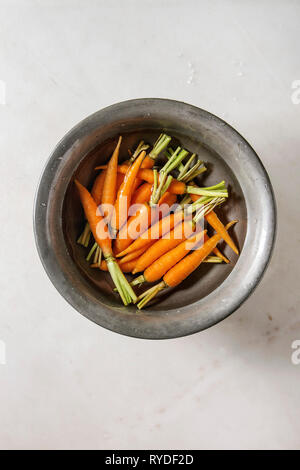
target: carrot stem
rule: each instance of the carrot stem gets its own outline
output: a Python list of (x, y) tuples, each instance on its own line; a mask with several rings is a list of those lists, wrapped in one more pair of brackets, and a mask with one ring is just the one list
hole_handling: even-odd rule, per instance
[(191, 155), (191, 156), (185, 165), (181, 164), (179, 168), (179, 174), (177, 178), (178, 180), (182, 180), (181, 179), (186, 172), (190, 167), (190, 166), (196, 157), (196, 155), (195, 153)]
[[(168, 173), (175, 169), (182, 163), (183, 159), (187, 156), (189, 152), (187, 150), (183, 149), (182, 149), (176, 157), (176, 155), (177, 149), (172, 156), (163, 168), (162, 171), (166, 171)], [(175, 155), (175, 159), (174, 157)]]
[(171, 137), (165, 134), (161, 134), (155, 143), (153, 147), (153, 148), (148, 155), (148, 157), (153, 159), (154, 160), (156, 159), (159, 154), (160, 153), (165, 149), (171, 140)]
[(124, 304), (127, 305), (131, 302), (131, 298), (135, 304), (136, 300), (137, 302), (137, 297), (132, 288), (125, 277), (119, 266), (114, 258), (106, 258), (107, 267), (110, 273), (116, 287), (122, 299)]
[(155, 193), (157, 191), (158, 185), (158, 173), (157, 169), (153, 169), (153, 172), (154, 180), (152, 193)]
[(137, 277), (130, 283), (131, 286), (135, 286), (143, 284), (143, 283), (147, 281), (146, 280), (144, 276), (142, 275), (141, 275)]
[[(178, 166), (179, 174), (177, 178), (178, 181), (181, 181), (186, 183), (193, 180), (195, 178), (207, 170), (207, 169), (204, 165), (202, 168), (198, 169), (201, 164), (203, 164), (203, 161), (199, 160), (191, 169), (190, 166), (196, 157), (196, 154), (192, 154), (192, 155), (184, 166), (181, 162)], [(172, 148), (168, 148), (168, 149), (165, 154), (169, 160), (172, 156), (174, 152)]]
[(98, 245), (97, 245), (94, 256), (94, 264), (97, 264), (98, 257), (99, 253), (99, 249), (100, 249)]
[(168, 177), (170, 172), (176, 168), (188, 154), (187, 151), (178, 147), (170, 158), (159, 172), (159, 184), (157, 190), (152, 192), (152, 195), (150, 201), (150, 205), (152, 206), (156, 204), (162, 196), (168, 189), (172, 182), (172, 177)]
[(92, 256), (97, 248), (98, 244), (95, 242), (88, 255), (86, 258), (86, 262), (87, 261), (89, 262)]
[(187, 193), (183, 198), (179, 204), (182, 208), (183, 207), (187, 204), (190, 204), (191, 200), (191, 198)]
[(149, 147), (149, 145), (145, 144), (144, 141), (141, 141), (138, 145), (135, 151), (132, 155), (129, 161), (131, 163), (133, 163), (141, 152), (148, 149)]
[(102, 259), (102, 250), (99, 246), (98, 259), (97, 263), (99, 267), (100, 267)]
[(161, 173), (160, 171), (160, 176), (159, 183), (158, 187), (154, 193), (154, 189), (153, 187), (152, 195), (150, 199), (150, 206), (153, 206), (157, 204), (160, 198), (160, 195), (163, 187), (166, 181), (167, 176), (165, 173)]
[(87, 248), (88, 244), (89, 244), (90, 238), (91, 233), (89, 224), (90, 223), (86, 222), (84, 230), (80, 237), (78, 238), (77, 243), (80, 244), (86, 248)]
[(221, 204), (225, 201), (225, 198), (215, 198), (217, 199), (213, 199), (209, 202), (203, 205), (196, 214), (193, 219), (194, 223), (196, 223), (207, 214), (212, 211), (215, 207)]
[(189, 194), (193, 194), (206, 196), (219, 197), (228, 197), (228, 193), (226, 189), (221, 191), (211, 190), (210, 190), (206, 188), (200, 188), (192, 186), (187, 186), (186, 191)]
[(141, 309), (153, 299), (159, 292), (167, 287), (164, 281), (163, 281), (160, 283), (148, 290), (140, 296), (139, 295), (138, 300), (141, 300), (137, 305), (138, 308)]
[(161, 190), (161, 198), (169, 188), (169, 187), (171, 184), (173, 180), (173, 178), (170, 174), (167, 178), (167, 179)]
[(193, 180), (197, 177), (199, 176), (206, 171), (207, 171), (207, 169), (204, 165), (203, 167), (197, 170), (190, 175), (188, 179), (185, 179), (186, 184), (187, 183)]
[(203, 167), (203, 168), (199, 170), (199, 168), (202, 163), (201, 161), (198, 161), (194, 166), (181, 177), (181, 181), (186, 182), (188, 182), (194, 179), (196, 173), (199, 174), (204, 173), (202, 172), (206, 171), (206, 167)]
[(208, 256), (208, 257), (204, 259), (203, 263), (214, 263), (219, 264), (223, 263), (223, 261), (220, 257), (216, 256)]

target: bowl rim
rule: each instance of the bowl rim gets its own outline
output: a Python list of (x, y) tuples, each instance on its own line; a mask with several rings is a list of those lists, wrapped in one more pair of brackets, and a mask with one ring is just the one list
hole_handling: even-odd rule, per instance
[[(34, 202), (33, 225), (35, 241), (40, 259), (47, 274), (52, 283), (58, 291), (78, 312), (104, 328), (128, 336), (145, 339), (169, 339), (193, 334), (213, 326), (226, 318), (239, 308), (242, 303), (251, 295), (263, 277), (271, 258), (273, 252), (277, 227), (277, 213), (274, 192), (267, 172), (258, 156), (246, 139), (228, 123), (208, 111), (180, 101), (161, 98), (140, 98), (125, 101), (114, 104), (97, 111), (81, 121), (65, 134), (52, 151), (43, 169), (36, 192)], [(164, 105), (176, 108), (181, 107), (186, 111), (201, 116), (206, 116), (220, 125), (231, 134), (234, 139), (242, 142), (253, 167), (260, 174), (265, 191), (266, 212), (269, 218), (264, 228), (268, 225), (268, 230), (265, 231), (259, 256), (259, 262), (255, 264), (248, 287), (239, 295), (234, 295), (232, 301), (218, 310), (218, 314), (192, 325), (185, 324), (181, 325), (177, 323), (178, 331), (164, 329), (162, 333), (156, 326), (144, 328), (131, 324), (126, 330), (120, 325), (112, 324), (98, 320), (86, 311), (86, 306), (76, 294), (68, 279), (63, 277), (60, 266), (55, 259), (51, 244), (47, 236), (47, 212), (44, 201), (45, 200), (43, 187), (46, 182), (49, 187), (55, 176), (54, 163), (61, 159), (59, 155), (64, 155), (66, 151), (66, 143), (74, 140), (83, 129), (88, 129), (92, 122), (100, 117), (106, 116), (113, 111), (117, 112), (130, 106), (139, 107), (152, 107), (157, 105)], [(205, 298), (209, 297), (217, 291), (220, 296), (219, 290), (223, 283), (219, 287)], [(234, 272), (235, 266), (230, 275)]]

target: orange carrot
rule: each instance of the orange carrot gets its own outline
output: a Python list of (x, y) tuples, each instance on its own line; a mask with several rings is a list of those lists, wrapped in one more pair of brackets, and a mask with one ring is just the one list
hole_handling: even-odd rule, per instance
[(149, 202), (150, 196), (151, 196), (152, 188), (151, 184), (150, 184), (146, 182), (141, 185), (134, 193), (132, 197), (131, 204), (131, 205), (136, 204), (141, 204), (145, 202)]
[(126, 255), (118, 261), (119, 263), (119, 265), (121, 265), (125, 263), (134, 259), (138, 259), (147, 249), (147, 246)]
[(112, 215), (112, 211), (109, 210), (109, 208), (112, 208), (115, 203), (116, 198), (117, 176), (118, 159), (119, 155), (120, 146), (122, 141), (122, 137), (120, 135), (117, 145), (109, 162), (107, 167), (105, 180), (104, 183), (102, 195), (102, 199), (101, 203), (103, 207), (103, 213), (104, 217), (110, 219)]
[(153, 225), (147, 230), (126, 249), (122, 252), (117, 255), (117, 257), (121, 257), (145, 246), (150, 242), (155, 243), (156, 240), (160, 238), (168, 232), (173, 229), (174, 226), (181, 222), (184, 216), (183, 211), (178, 211), (166, 216), (161, 219)]
[(75, 179), (75, 183), (77, 187), (86, 218), (88, 221), (92, 232), (96, 241), (102, 250), (105, 257), (108, 257), (112, 255), (112, 250), (111, 241), (108, 228), (99, 212), (98, 207), (96, 203), (87, 189), (83, 186)]
[[(91, 192), (91, 194), (93, 198), (98, 206), (101, 204), (102, 200), (102, 196), (104, 185), (106, 174), (106, 169), (99, 174), (94, 183)], [(79, 237), (78, 242), (79, 243), (86, 247), (88, 246), (90, 239), (91, 232), (88, 223), (87, 223), (81, 237)], [(124, 179), (124, 175), (121, 173), (117, 173), (117, 192)]]
[(150, 225), (155, 223), (160, 217), (164, 217), (169, 212), (170, 208), (176, 201), (176, 196), (167, 192), (163, 195), (156, 208), (151, 208), (148, 203), (142, 204), (137, 213), (137, 214), (130, 217), (127, 222), (120, 230), (115, 241), (114, 248), (115, 253), (117, 254), (124, 251), (132, 242), (148, 229)]
[[(106, 174), (106, 170), (104, 170), (96, 178), (91, 191), (91, 194), (97, 205), (100, 205), (101, 201), (104, 183)], [(79, 237), (77, 242), (87, 248), (89, 244), (91, 235), (90, 227), (87, 221), (84, 230), (80, 237)]]
[[(157, 259), (177, 246), (190, 237), (197, 228), (197, 223), (199, 216), (201, 219), (206, 212), (206, 210), (210, 210), (210, 205), (214, 206), (215, 202), (205, 204), (207, 209), (197, 214), (193, 220), (191, 218), (191, 214), (187, 217), (172, 230), (149, 247), (144, 254), (140, 256), (134, 271), (133, 274), (143, 271)], [(215, 247), (214, 253), (226, 262), (229, 262), (225, 256)], [(205, 242), (209, 239), (205, 231), (204, 240)]]
[(119, 189), (124, 180), (124, 175), (120, 173), (117, 173), (117, 193)]
[[(221, 239), (219, 232), (206, 242), (174, 265), (163, 275), (163, 281), (142, 294), (139, 298), (141, 300), (138, 305), (138, 308), (141, 309), (162, 290), (168, 287), (175, 287), (188, 277), (208, 256), (216, 246)], [(225, 228), (228, 230), (237, 221), (231, 221)], [(180, 246), (180, 245), (174, 249), (177, 250)]]
[(97, 205), (100, 205), (101, 203), (104, 185), (105, 180), (106, 176), (106, 171), (107, 170), (103, 171), (99, 174), (94, 183), (91, 192), (91, 194), (93, 198)]
[(118, 233), (117, 237), (114, 244), (114, 249), (116, 254), (121, 252), (125, 250), (132, 242), (134, 240), (140, 236), (149, 226), (151, 222), (153, 216), (153, 212), (151, 208), (148, 203), (140, 204), (140, 207), (136, 214), (130, 217), (129, 218), (126, 224), (125, 223)]
[(85, 214), (87, 220), (96, 242), (101, 248), (113, 281), (125, 305), (127, 305), (132, 301), (136, 301), (137, 297), (119, 267), (113, 255), (112, 246), (108, 227), (99, 211), (96, 203), (87, 189), (76, 180), (75, 181), (79, 194), (80, 198)]
[[(171, 287), (175, 287), (188, 277), (202, 262), (212, 251), (217, 244), (221, 240), (222, 236), (218, 233), (212, 237), (205, 243), (196, 250), (195, 250), (189, 255), (171, 269), (164, 277), (164, 281), (167, 286)], [(231, 221), (225, 228), (227, 231), (237, 221)]]
[(147, 155), (146, 156), (141, 166), (142, 169), (149, 169), (153, 168), (155, 161), (155, 160)]
[(114, 229), (120, 229), (126, 222), (128, 215), (128, 210), (130, 206), (132, 195), (133, 187), (135, 183), (139, 169), (142, 163), (145, 156), (145, 152), (144, 150), (127, 170), (125, 176), (124, 181), (120, 188), (118, 192), (117, 199), (115, 205), (115, 212), (114, 219), (112, 225)]
[(166, 252), (146, 268), (143, 275), (136, 279), (132, 285), (135, 285), (139, 279), (139, 283), (144, 282), (154, 282), (162, 278), (165, 273), (169, 270), (185, 256), (186, 256), (189, 251), (195, 248), (201, 241), (205, 233), (202, 231), (183, 241), (180, 241), (180, 243), (172, 249)]
[[(227, 264), (229, 263), (229, 262), (228, 258), (224, 255), (223, 254), (216, 246), (213, 251), (213, 252), (217, 257), (221, 259)], [(204, 240), (205, 242), (209, 240), (209, 235), (208, 237), (207, 232), (204, 237)]]
[(235, 244), (230, 236), (227, 232), (223, 224), (220, 220), (217, 215), (214, 211), (211, 211), (211, 212), (205, 215), (205, 217), (207, 221), (214, 229), (224, 240), (238, 256), (239, 252)]
[[(205, 215), (205, 218), (209, 224), (213, 227), (215, 231), (221, 235), (224, 240), (232, 249), (236, 254), (240, 254), (236, 246), (231, 237), (225, 229), (224, 225), (223, 224), (218, 217), (216, 213), (212, 210), (211, 212)], [(190, 196), (193, 202), (197, 201), (201, 196), (194, 194), (190, 194)], [(225, 256), (226, 260), (224, 259), (225, 262), (229, 262)], [(222, 258), (223, 260), (223, 256), (221, 256)]]
[(140, 256), (135, 267), (133, 274), (144, 271), (151, 265), (159, 258), (180, 244), (185, 240), (190, 237), (193, 232), (193, 225), (190, 220), (185, 220), (181, 223), (180, 223), (164, 237), (163, 237), (158, 240), (152, 245)]
[(159, 218), (163, 218), (164, 217), (170, 212), (170, 208), (176, 203), (177, 199), (177, 198), (176, 194), (171, 193), (167, 191), (161, 198), (158, 203), (158, 210), (160, 211)]
[[(102, 196), (103, 190), (106, 174), (106, 169), (97, 177), (92, 188), (91, 193), (92, 196), (98, 206), (102, 203)], [(88, 223), (87, 223), (83, 233), (79, 241), (82, 244), (86, 247), (88, 246), (90, 239), (91, 231)], [(89, 261), (94, 251), (101, 261), (102, 253), (96, 242), (91, 249), (86, 259)], [(117, 190), (124, 179), (124, 175), (117, 172)]]

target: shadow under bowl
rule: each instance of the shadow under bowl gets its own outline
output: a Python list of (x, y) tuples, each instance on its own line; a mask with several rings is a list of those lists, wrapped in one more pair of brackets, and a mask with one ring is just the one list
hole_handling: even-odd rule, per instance
[[(140, 99), (120, 103), (96, 112), (73, 128), (59, 143), (50, 157), (42, 176), (35, 201), (34, 228), (39, 254), (46, 271), (54, 285), (70, 304), (86, 317), (100, 325), (116, 332), (135, 337), (157, 339), (178, 337), (198, 332), (224, 319), (241, 305), (244, 300), (251, 294), (261, 278), (270, 258), (274, 241), (276, 224), (276, 213), (273, 192), (267, 173), (253, 149), (234, 129), (217, 117), (203, 110), (184, 103), (162, 99)], [(203, 264), (177, 288), (161, 294), (157, 301), (141, 312), (133, 305), (124, 308), (115, 292), (109, 274), (91, 269), (85, 259), (87, 250), (75, 243), (84, 226), (84, 217), (74, 182), (75, 177), (85, 186), (90, 187), (96, 175), (95, 166), (106, 163), (113, 150), (118, 136), (123, 136), (120, 160), (128, 159), (127, 149), (134, 148), (141, 139), (153, 144), (161, 132), (172, 135), (172, 146), (177, 143), (196, 154), (206, 163), (208, 170), (198, 182), (208, 187), (224, 179), (229, 186), (230, 198), (218, 212), (223, 222), (234, 219), (240, 220), (231, 233), (241, 252), (239, 258), (224, 243), (222, 249), (231, 262), (227, 265)]]

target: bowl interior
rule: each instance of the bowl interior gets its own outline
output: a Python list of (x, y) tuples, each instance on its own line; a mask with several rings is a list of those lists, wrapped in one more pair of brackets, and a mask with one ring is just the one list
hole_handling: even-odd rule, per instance
[[(106, 163), (113, 151), (118, 135), (117, 133), (114, 138), (107, 139), (100, 143), (95, 139), (94, 148), (83, 155), (80, 163), (76, 170), (65, 194), (62, 213), (63, 230), (67, 248), (70, 256), (78, 271), (89, 285), (89, 293), (94, 297), (93, 301), (99, 301), (108, 307), (120, 308), (120, 301), (118, 295), (113, 292), (113, 285), (108, 274), (95, 269), (91, 269), (85, 259), (88, 250), (78, 245), (76, 241), (84, 226), (84, 216), (74, 182), (75, 177), (84, 185), (90, 188), (98, 172), (94, 170), (95, 166)], [(247, 211), (244, 195), (238, 180), (224, 160), (212, 147), (205, 146), (203, 142), (172, 128), (157, 128), (141, 127), (137, 124), (130, 132), (122, 133), (123, 138), (120, 155), (120, 161), (128, 159), (127, 149), (134, 149), (141, 140), (153, 145), (161, 130), (172, 136), (172, 146), (178, 144), (190, 151), (196, 153), (200, 159), (204, 161), (208, 169), (198, 180), (199, 185), (209, 186), (217, 183), (224, 179), (228, 185), (230, 195), (228, 201), (216, 211), (224, 223), (236, 218), (240, 222), (231, 230), (231, 234), (239, 249), (242, 250), (247, 230)], [(162, 294), (152, 305), (150, 310), (144, 310), (144, 316), (149, 311), (159, 313), (191, 305), (214, 291), (228, 276), (234, 268), (237, 257), (227, 245), (222, 242), (219, 246), (222, 251), (230, 260), (230, 264), (203, 264), (177, 288)], [(139, 314), (134, 306), (126, 307), (133, 314)], [(209, 229), (208, 234), (213, 232)]]

